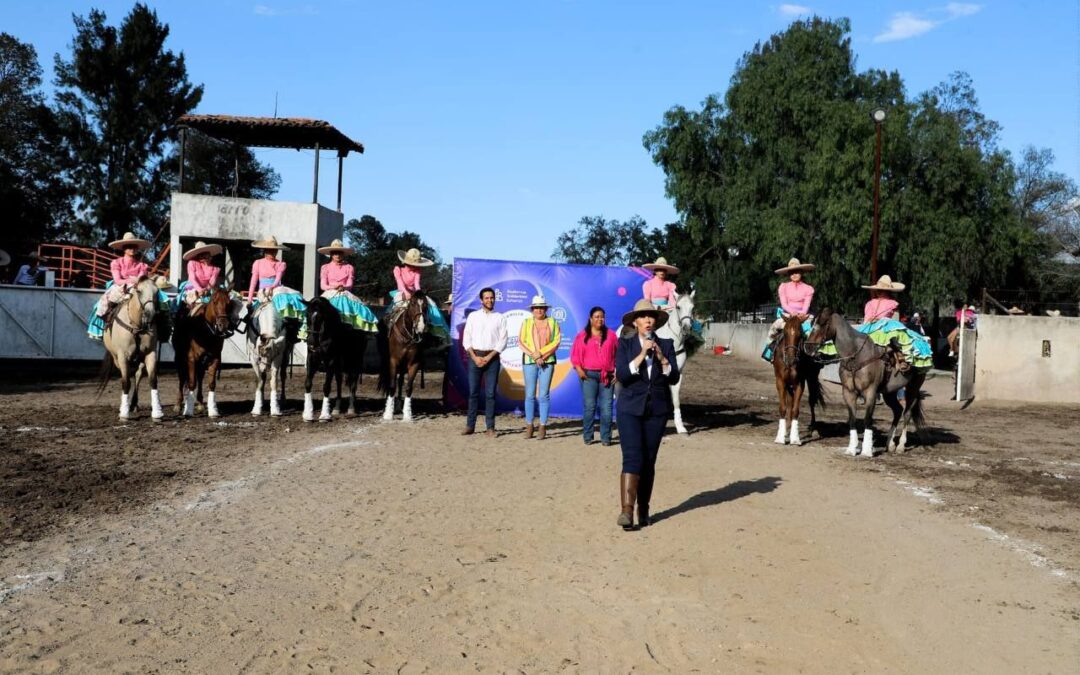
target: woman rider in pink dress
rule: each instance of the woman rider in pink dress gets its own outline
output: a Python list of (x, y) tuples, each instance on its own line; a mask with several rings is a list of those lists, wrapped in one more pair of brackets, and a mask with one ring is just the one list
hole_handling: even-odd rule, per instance
[(674, 308), (677, 300), (676, 284), (668, 280), (670, 276), (678, 274), (679, 270), (673, 265), (668, 264), (664, 257), (658, 257), (654, 263), (646, 264), (641, 267), (652, 272), (654, 276), (643, 284), (642, 289), (643, 298), (650, 301), (656, 308), (671, 312)]
[(280, 316), (286, 320), (306, 321), (305, 305), (301, 293), (282, 284), (287, 266), (283, 260), (278, 260), (278, 252), (289, 249), (278, 243), (275, 236), (251, 243), (253, 247), (263, 251), (263, 257), (253, 263), (251, 278), (247, 295), (247, 302), (256, 306), (268, 300), (272, 302)]
[[(390, 292), (395, 311), (405, 306), (414, 293), (421, 290), (421, 269), (434, 265), (433, 261), (423, 257), (419, 249), (413, 248), (407, 251), (398, 250), (397, 254), (402, 265), (394, 267), (393, 272), (397, 289)], [(428, 332), (445, 341), (449, 341), (449, 327), (444, 316), (439, 310), (432, 298), (428, 297), (425, 309), (425, 324)]]
[(217, 244), (207, 244), (202, 241), (197, 241), (194, 247), (182, 256), (186, 263), (187, 279), (181, 283), (179, 297), (182, 298), (188, 312), (193, 315), (202, 312), (202, 306), (209, 302), (209, 297), (213, 290), (218, 285), (221, 269), (211, 263), (213, 256), (222, 253), (222, 247)]
[(351, 290), (354, 283), (354, 267), (345, 261), (345, 256), (354, 254), (354, 249), (348, 247), (340, 240), (334, 240), (330, 245), (318, 248), (318, 252), (329, 257), (330, 261), (324, 264), (320, 271), (320, 287), (323, 292), (321, 296), (327, 298), (339, 313), (343, 322), (351, 328), (371, 332), (377, 332), (377, 319), (374, 314)]
[(129, 231), (120, 239), (109, 244), (110, 248), (122, 251), (124, 253), (109, 264), (112, 278), (104, 294), (95, 305), (88, 323), (87, 334), (92, 339), (102, 341), (105, 327), (104, 320), (113, 306), (120, 302), (141, 277), (148, 276), (149, 266), (141, 260), (142, 251), (150, 247), (150, 241), (139, 238)]

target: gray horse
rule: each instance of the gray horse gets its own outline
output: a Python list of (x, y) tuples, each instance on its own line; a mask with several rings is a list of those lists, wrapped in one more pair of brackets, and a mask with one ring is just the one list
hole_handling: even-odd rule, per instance
[[(888, 436), (887, 451), (906, 451), (908, 421), (913, 420), (920, 434), (925, 425), (922, 407), (922, 388), (926, 375), (926, 369), (907, 367), (897, 355), (898, 346), (883, 347), (874, 343), (868, 335), (856, 331), (841, 314), (826, 307), (818, 317), (804, 347), (807, 354), (815, 357), (823, 342), (834, 341), (839, 358), (839, 371), (844, 400), (848, 408), (850, 438), (846, 453), (853, 456), (860, 454), (856, 421), (856, 410), (859, 397), (864, 401), (862, 456), (873, 457), (873, 414), (879, 392), (893, 413), (893, 420)], [(899, 402), (897, 393), (904, 389), (905, 399), (903, 405)], [(895, 437), (899, 426), (900, 432), (898, 445)]]

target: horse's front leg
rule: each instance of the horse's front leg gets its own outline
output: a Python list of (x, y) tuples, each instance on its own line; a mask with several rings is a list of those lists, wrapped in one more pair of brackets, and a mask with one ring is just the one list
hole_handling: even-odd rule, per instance
[(414, 381), (421, 364), (419, 358), (415, 358), (409, 365), (406, 376), (403, 403), (403, 421), (408, 422), (413, 421), (411, 397), (412, 396)]
[(897, 393), (885, 391), (882, 398), (893, 414), (893, 417), (887, 437), (886, 448), (886, 452), (893, 452), (896, 448), (896, 433), (899, 421), (904, 411), (904, 406), (898, 402)]
[(339, 361), (335, 359), (328, 365), (326, 375), (323, 386), (323, 395), (321, 413), (319, 417), (320, 422), (331, 421), (331, 391), (332, 383), (335, 372), (340, 366)]
[(342, 389), (344, 374), (344, 359), (342, 359), (341, 367), (338, 368), (335, 374), (336, 390), (336, 398), (333, 403), (332, 410), (336, 411), (339, 415), (343, 412), (341, 409), (345, 402), (342, 395)]
[(130, 361), (125, 357), (123, 358), (114, 359), (120, 372), (122, 393), (119, 408), (119, 419), (127, 421), (130, 417), (130, 394), (132, 379)]
[(275, 355), (269, 360), (268, 367), (269, 371), (270, 393), (269, 403), (271, 416), (281, 416), (280, 402), (281, 390), (281, 383), (280, 381), (282, 369), (281, 360), (279, 356)]
[(305, 384), (305, 394), (303, 414), (303, 420), (309, 422), (314, 421), (313, 399), (312, 395), (313, 381), (317, 368), (316, 358), (309, 353), (306, 369)]
[(389, 374), (388, 379), (389, 384), (382, 419), (385, 421), (392, 421), (394, 413), (396, 392), (398, 385), (397, 368), (398, 370), (398, 359), (395, 355), (391, 355), (389, 359), (388, 370)]
[(347, 387), (349, 395), (348, 404), (346, 414), (349, 417), (354, 417), (356, 414), (356, 408), (355, 404), (356, 398), (356, 392), (359, 376), (359, 371), (362, 367), (362, 363), (358, 364), (350, 363), (346, 378)]
[(778, 411), (779, 419), (777, 435), (774, 442), (778, 444), (785, 444), (787, 435), (786, 419), (787, 413), (787, 387), (782, 373), (776, 373), (775, 381), (776, 385), (778, 400)]
[(188, 349), (187, 359), (186, 394), (184, 397), (183, 415), (186, 417), (192, 417), (195, 412), (195, 404), (197, 383), (198, 365), (198, 356), (193, 346)]
[(251, 355), (251, 362), (255, 375), (255, 386), (253, 406), (251, 412), (251, 416), (261, 416), (263, 407), (264, 394), (265, 384), (267, 376), (266, 369), (263, 365), (262, 359), (257, 350)]
[(860, 454), (865, 457), (874, 457), (873, 436), (873, 418), (877, 400), (877, 391), (875, 387), (871, 387), (864, 393), (865, 401), (863, 420), (863, 434), (862, 445)]
[(799, 431), (799, 424), (798, 420), (801, 403), (801, 397), (805, 386), (801, 380), (797, 380), (789, 403), (787, 417), (789, 421), (790, 435), (790, 444), (796, 446), (801, 446), (801, 441)]
[(158, 387), (158, 365), (156, 348), (149, 351), (144, 360), (144, 366), (145, 366), (150, 389), (151, 405), (151, 417), (153, 421), (159, 421), (164, 417)]
[(673, 385), (669, 385), (670, 394), (672, 399), (674, 424), (678, 434), (689, 434), (685, 426), (681, 415), (680, 396), (681, 381)]
[(132, 375), (132, 384), (130, 394), (130, 412), (135, 413), (139, 411), (138, 397), (139, 389), (143, 374), (143, 364), (140, 362), (133, 366)]
[(844, 400), (848, 411), (849, 435), (849, 444), (846, 450), (847, 454), (853, 456), (857, 455), (859, 451), (858, 444), (858, 432), (856, 428), (856, 415), (857, 395), (852, 386), (844, 382), (842, 391)]
[(209, 418), (215, 418), (219, 417), (219, 413), (216, 401), (216, 384), (217, 376), (221, 363), (221, 357), (219, 352), (210, 362), (206, 370), (206, 376), (208, 380), (206, 400), (206, 407)]

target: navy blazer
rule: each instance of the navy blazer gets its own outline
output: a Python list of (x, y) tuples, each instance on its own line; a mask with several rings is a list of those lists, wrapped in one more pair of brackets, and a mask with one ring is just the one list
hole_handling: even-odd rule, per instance
[(640, 340), (636, 332), (631, 337), (619, 338), (615, 355), (616, 377), (622, 386), (617, 405), (619, 411), (638, 416), (646, 415), (646, 401), (650, 402), (650, 410), (653, 415), (667, 415), (673, 413), (673, 408), (669, 386), (678, 383), (680, 376), (672, 339), (659, 338), (655, 340), (671, 367), (670, 373), (665, 375), (658, 359), (653, 358), (653, 367), (650, 373), (644, 374), (647, 362), (643, 361), (640, 370), (633, 370), (630, 364), (641, 352)]

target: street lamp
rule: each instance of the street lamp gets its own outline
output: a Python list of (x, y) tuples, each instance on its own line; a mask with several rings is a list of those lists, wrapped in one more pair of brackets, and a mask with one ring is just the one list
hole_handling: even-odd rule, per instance
[(875, 124), (876, 134), (875, 165), (874, 190), (874, 207), (871, 248), (871, 274), (870, 285), (875, 284), (878, 277), (877, 259), (880, 219), (879, 201), (880, 195), (880, 177), (882, 130), (882, 124), (886, 117), (886, 111), (882, 108), (877, 108), (870, 114)]

